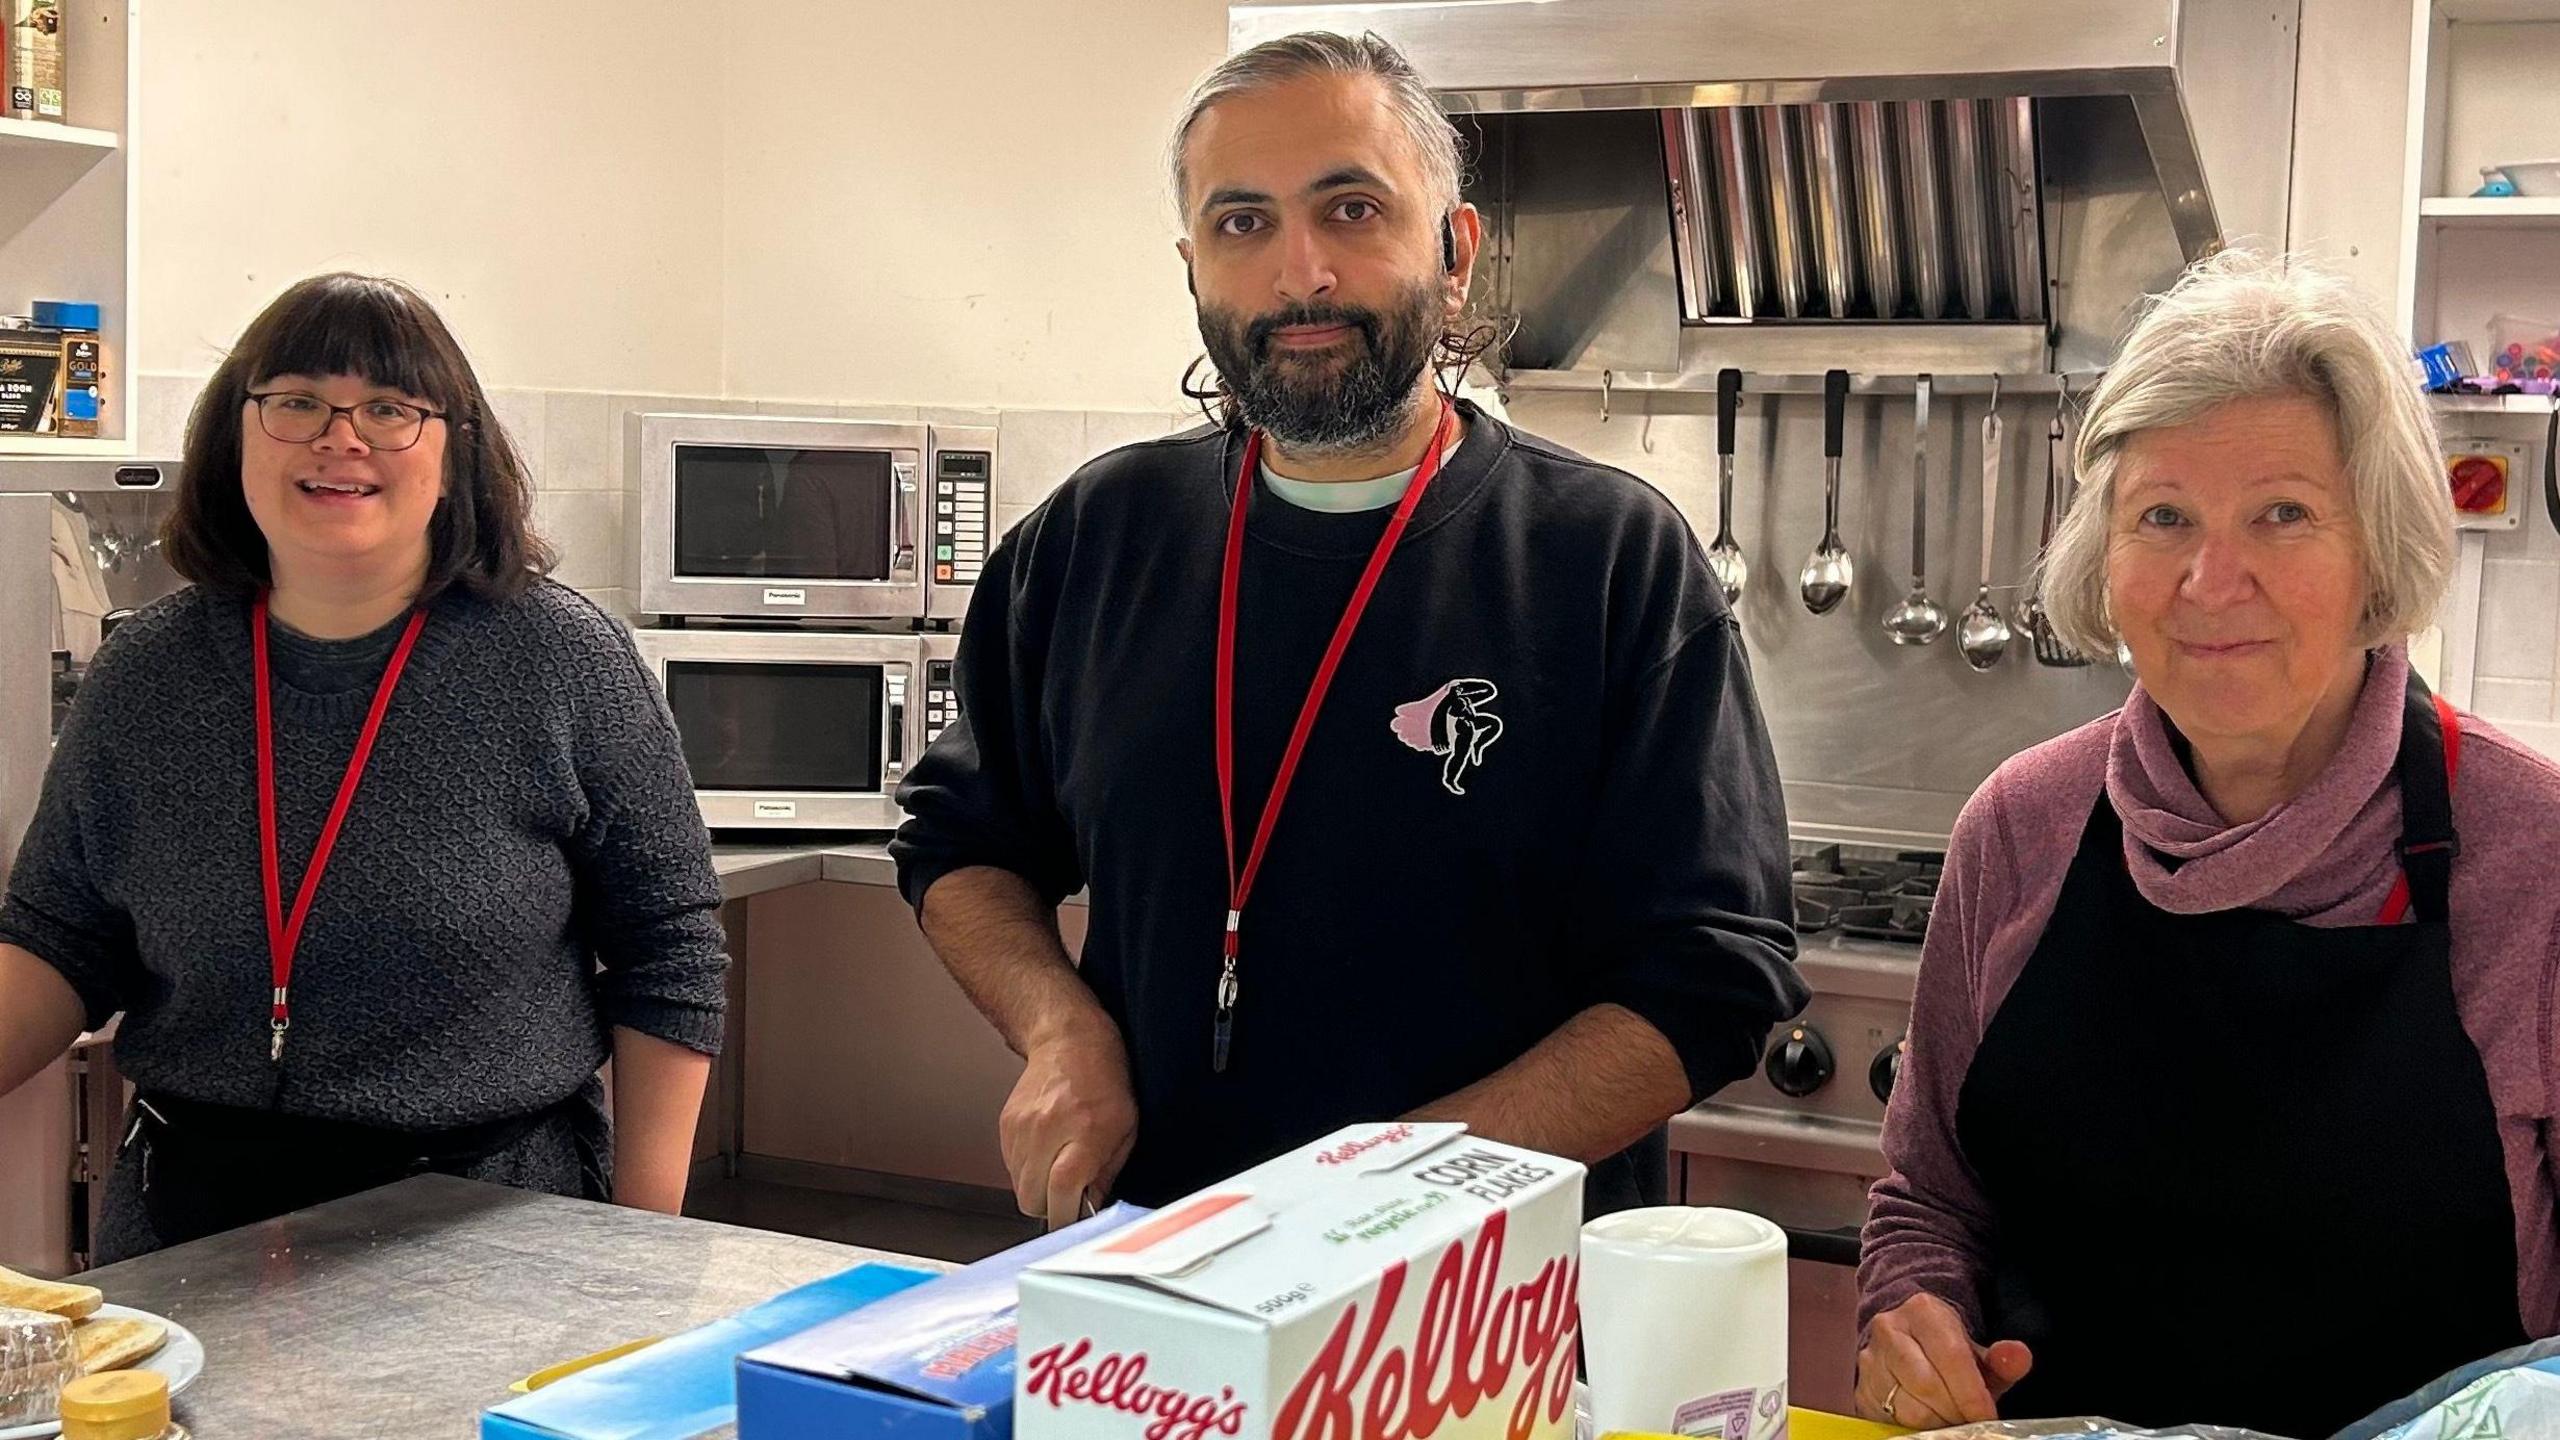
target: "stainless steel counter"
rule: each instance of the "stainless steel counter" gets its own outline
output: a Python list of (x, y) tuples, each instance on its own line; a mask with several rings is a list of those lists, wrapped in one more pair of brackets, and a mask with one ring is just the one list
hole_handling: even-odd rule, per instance
[(822, 867), (820, 848), (779, 845), (715, 844), (712, 851), (724, 901), (734, 901), (772, 890), (820, 879)]
[[(787, 843), (716, 843), (713, 848), (715, 868), (719, 876), (724, 900), (735, 900), (787, 886), (818, 880), (894, 887), (898, 879), (885, 840), (817, 842), (797, 846)], [(1083, 895), (1069, 897), (1068, 904), (1082, 904)]]
[(348, 1435), (472, 1435), (479, 1412), (529, 1372), (629, 1340), (670, 1334), (743, 1309), (782, 1291), (869, 1261), (942, 1271), (947, 1265), (862, 1248), (428, 1176), (84, 1274), (114, 1302), (160, 1313), (190, 1328), (206, 1345), (206, 1370), (175, 1404), (177, 1418), (201, 1437), (254, 1436), (261, 1440), (337, 1440)]

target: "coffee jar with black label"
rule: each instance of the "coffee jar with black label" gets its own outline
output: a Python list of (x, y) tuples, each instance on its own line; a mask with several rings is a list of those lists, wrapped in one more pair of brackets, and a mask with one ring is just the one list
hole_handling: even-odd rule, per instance
[(61, 331), (43, 328), (0, 329), (0, 433), (52, 433), (55, 428), (59, 379), (64, 357)]

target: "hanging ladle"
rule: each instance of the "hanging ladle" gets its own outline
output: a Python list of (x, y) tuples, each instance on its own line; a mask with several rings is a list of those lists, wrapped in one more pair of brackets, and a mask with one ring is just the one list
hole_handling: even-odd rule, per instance
[(1854, 564), (1838, 534), (1846, 399), (1849, 387), (1849, 373), (1842, 369), (1832, 369), (1825, 375), (1824, 453), (1826, 479), (1826, 531), (1800, 574), (1800, 595), (1808, 610), (1817, 615), (1828, 614), (1848, 596), (1854, 582)]
[(1737, 604), (1747, 585), (1749, 569), (1745, 556), (1731, 533), (1735, 476), (1735, 431), (1743, 378), (1740, 369), (1726, 368), (1719, 372), (1717, 384), (1717, 436), (1720, 490), (1718, 531), (1707, 555), (1709, 566), (1729, 606)]
[(1920, 646), (1931, 644), (1948, 626), (1947, 614), (1927, 595), (1925, 566), (1928, 459), (1928, 437), (1933, 381), (1930, 375), (1919, 375), (1915, 381), (1911, 591), (1886, 616), (1883, 627), (1895, 645)]
[(1983, 483), (1982, 488), (1983, 539), (1980, 589), (1976, 600), (1964, 615), (1958, 629), (1958, 646), (1966, 663), (1976, 671), (1987, 671), (1999, 663), (2014, 637), (2011, 625), (1993, 602), (1992, 587), (1999, 479), (2002, 457), (2003, 426), (1998, 410), (1999, 384), (1996, 374), (1993, 379), (1991, 406), (1982, 424)]
[(2075, 668), (2088, 665), (2090, 660), (2074, 651), (2055, 628), (2043, 600), (2044, 572), (2057, 527), (2064, 512), (2060, 479), (2065, 438), (2061, 401), (2047, 431), (2046, 479), (2040, 542), (2026, 597), (2019, 605), (2016, 616), (2017, 628), (2029, 638), (2030, 652), (2039, 664), (2055, 668)]

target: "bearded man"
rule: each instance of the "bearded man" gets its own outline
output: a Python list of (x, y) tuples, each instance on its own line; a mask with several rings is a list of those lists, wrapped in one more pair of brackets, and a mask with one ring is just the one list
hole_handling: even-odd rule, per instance
[[(990, 556), (966, 619), (956, 675), (961, 716), (911, 770), (894, 855), (927, 937), (967, 993), (1027, 1064), (998, 1124), (1019, 1205), (1057, 1225), (1107, 1196), (1159, 1205), (1343, 1125), (1401, 1117), (1465, 1121), (1476, 1133), (1588, 1162), (1592, 1213), (1665, 1199), (1667, 1118), (1753, 1068), (1770, 1026), (1798, 1010), (1782, 794), (1739, 636), (1693, 533), (1666, 499), (1634, 477), (1570, 454), (1442, 393), (1440, 372), (1465, 361), (1467, 289), (1483, 223), (1461, 196), (1459, 138), (1408, 61), (1379, 38), (1307, 33), (1238, 52), (1199, 82), (1169, 149), (1184, 261), (1223, 423), (1103, 455), (1084, 466)], [(1055, 907), (1082, 887), (1091, 907), (1080, 964), (1062, 946)]]

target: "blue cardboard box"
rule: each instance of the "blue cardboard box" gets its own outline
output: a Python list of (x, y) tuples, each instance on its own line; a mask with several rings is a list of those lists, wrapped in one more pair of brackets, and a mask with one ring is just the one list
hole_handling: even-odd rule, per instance
[(735, 1367), (738, 1354), (931, 1281), (930, 1273), (880, 1265), (863, 1265), (797, 1288), (737, 1314), (682, 1333), (484, 1410), (480, 1425), (480, 1440), (684, 1440), (733, 1421), (736, 1413)]
[(1027, 1265), (1114, 1230), (1148, 1212), (1116, 1204), (1088, 1220), (740, 1356), (736, 1384), (740, 1440), (799, 1440), (803, 1437), (895, 1436), (897, 1440), (1010, 1440), (1015, 1377), (1016, 1281)]

